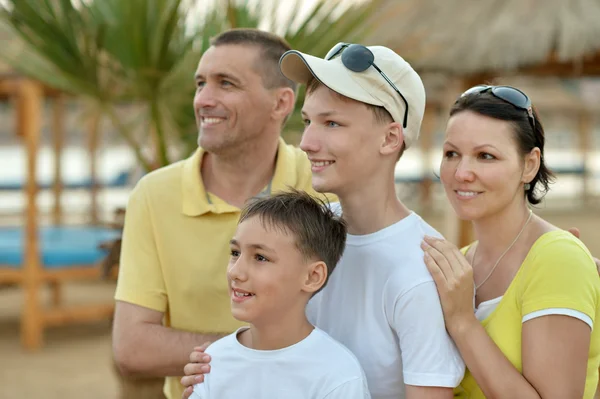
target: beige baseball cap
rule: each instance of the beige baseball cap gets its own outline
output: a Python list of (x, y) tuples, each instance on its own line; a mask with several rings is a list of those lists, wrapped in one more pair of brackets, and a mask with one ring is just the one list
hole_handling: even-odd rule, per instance
[[(313, 76), (330, 89), (346, 97), (365, 103), (384, 107), (391, 115), (395, 121), (403, 125), (405, 112), (405, 102), (392, 86), (377, 69), (371, 66), (362, 72), (355, 72), (349, 69), (343, 64), (341, 55), (328, 60), (316, 57), (294, 50), (290, 50), (283, 54), (280, 60), (280, 68), (284, 76), (291, 80), (304, 85), (309, 82)], [(426, 100), (424, 86), (420, 77), (410, 65), (403, 58), (387, 47), (379, 46), (368, 46), (374, 57), (373, 63), (383, 72), (402, 94), (408, 104), (407, 125), (404, 129), (404, 137), (406, 149), (415, 143), (418, 138), (424, 113)]]

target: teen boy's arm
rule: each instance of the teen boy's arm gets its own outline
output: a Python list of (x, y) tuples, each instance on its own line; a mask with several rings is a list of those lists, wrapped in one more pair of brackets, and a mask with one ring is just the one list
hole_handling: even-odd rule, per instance
[(126, 375), (165, 376), (177, 376), (181, 374), (193, 348), (207, 341), (215, 341), (219, 336), (199, 334), (177, 330), (163, 326), (163, 318), (167, 304), (166, 291), (154, 242), (153, 230), (144, 187), (143, 179), (132, 193), (127, 207), (117, 291), (115, 296), (117, 300), (113, 328), (113, 351), (116, 362), (121, 372)]
[(406, 387), (406, 399), (444, 399), (453, 397), (453, 388), (457, 386), (463, 378), (465, 366), (455, 345), (445, 329), (444, 320), (441, 306), (435, 285), (430, 279), (426, 279), (399, 295), (395, 302), (392, 324), (398, 336), (402, 357), (403, 376)]

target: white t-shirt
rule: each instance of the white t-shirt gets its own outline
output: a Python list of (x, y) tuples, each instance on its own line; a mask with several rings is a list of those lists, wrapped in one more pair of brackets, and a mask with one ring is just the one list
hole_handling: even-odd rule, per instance
[(219, 340), (209, 346), (205, 353), (211, 354), (211, 372), (205, 375), (205, 383), (195, 384), (191, 399), (237, 399), (241, 398), (268, 399), (370, 399), (365, 375), (357, 359), (349, 350), (316, 327), (307, 338), (293, 345), (282, 349), (265, 351), (251, 349), (240, 344), (236, 335), (249, 327), (242, 327), (238, 331)]
[[(463, 378), (465, 367), (458, 350), (446, 331), (440, 301), (435, 284), (425, 265), (420, 245), (424, 234), (440, 237), (439, 233), (414, 213), (390, 226), (372, 234), (357, 236), (348, 234), (346, 248), (341, 260), (332, 274), (326, 288), (310, 300), (306, 311), (310, 322), (350, 349), (359, 360), (365, 372), (372, 397), (376, 399), (396, 399), (406, 397), (404, 384), (418, 386), (456, 387)], [(339, 204), (332, 204), (332, 209), (339, 212)]]

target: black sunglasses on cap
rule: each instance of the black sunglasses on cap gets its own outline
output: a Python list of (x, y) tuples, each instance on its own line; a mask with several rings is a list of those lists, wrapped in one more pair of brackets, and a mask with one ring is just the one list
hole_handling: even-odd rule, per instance
[(483, 93), (488, 91), (494, 96), (514, 106), (515, 107), (526, 111), (532, 126), (532, 129), (535, 129), (535, 120), (531, 102), (527, 95), (519, 89), (509, 86), (501, 86), (479, 85), (466, 90), (461, 96), (462, 97), (467, 95)]
[(408, 104), (405, 98), (396, 86), (374, 62), (374, 54), (366, 47), (360, 44), (338, 43), (329, 51), (325, 57), (325, 60), (330, 60), (332, 59), (341, 53), (341, 59), (344, 66), (348, 69), (354, 72), (364, 72), (371, 66), (373, 66), (401, 97), (405, 104), (405, 110), (403, 123), (403, 127), (407, 128)]

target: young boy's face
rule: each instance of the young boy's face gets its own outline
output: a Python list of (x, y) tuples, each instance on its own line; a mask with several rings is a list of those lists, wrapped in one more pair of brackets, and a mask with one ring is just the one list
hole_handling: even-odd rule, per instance
[(230, 245), (231, 255), (227, 273), (229, 283), (232, 314), (238, 320), (254, 324), (260, 323), (267, 324), (272, 321), (282, 320), (296, 308), (302, 315), (310, 295), (303, 289), (309, 272), (310, 262), (305, 260), (296, 245), (294, 236), (278, 228), (263, 225), (262, 219), (258, 216), (253, 216), (240, 223)]
[(377, 122), (373, 113), (365, 104), (338, 95), (325, 86), (321, 85), (311, 92), (307, 94), (302, 111), (305, 127), (300, 148), (306, 152), (311, 162), (313, 188), (320, 192), (328, 192), (343, 196), (359, 189), (376, 173), (381, 173), (381, 161), (380, 149), (384, 141), (387, 125)]

